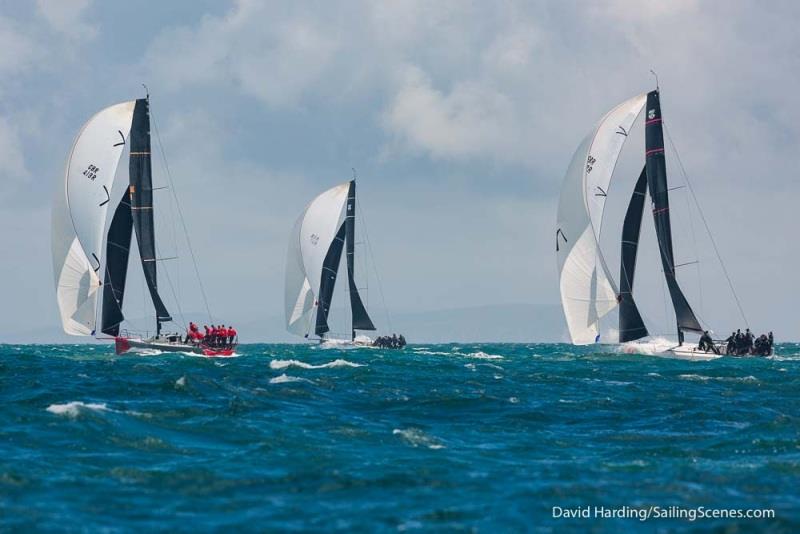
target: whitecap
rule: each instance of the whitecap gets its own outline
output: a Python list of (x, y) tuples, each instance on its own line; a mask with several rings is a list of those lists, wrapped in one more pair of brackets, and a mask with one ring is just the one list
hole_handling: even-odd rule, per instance
[(288, 360), (272, 360), (270, 363), (270, 369), (279, 370), (295, 367), (305, 369), (315, 369), (334, 368), (349, 367), (353, 368), (365, 366), (364, 365), (351, 362), (344, 359), (337, 359), (333, 361), (318, 365), (311, 364), (297, 360), (292, 359)]
[(482, 351), (466, 354), (467, 357), (479, 359), (496, 360), (500, 359), (504, 359), (504, 357), (500, 355), (492, 354), (488, 354)]
[(415, 348), (416, 349), (412, 349), (415, 354), (424, 355), (435, 355), (450, 356), (455, 354), (448, 352), (435, 351), (425, 350), (419, 350)]
[(430, 449), (442, 449), (446, 447), (436, 438), (428, 435), (418, 428), (408, 428), (406, 429), (393, 429), (393, 435), (398, 435), (407, 443), (414, 447), (424, 446)]
[(175, 385), (176, 388), (184, 388), (186, 385), (186, 377), (185, 375), (180, 377), (180, 378), (176, 380)]
[(697, 381), (709, 381), (734, 382), (743, 382), (747, 383), (760, 382), (757, 378), (751, 375), (740, 377), (715, 377), (693, 374), (682, 374), (677, 377), (684, 380)]
[(146, 348), (133, 348), (130, 352), (131, 354), (141, 356), (155, 356), (164, 354), (164, 352), (160, 350), (156, 349)]
[(271, 378), (269, 382), (271, 384), (278, 384), (300, 382), (304, 382), (313, 383), (313, 381), (300, 377), (289, 376), (284, 373), (284, 374)]
[(97, 412), (110, 411), (105, 403), (86, 403), (79, 401), (74, 401), (64, 404), (53, 404), (47, 407), (46, 411), (58, 415), (69, 417), (74, 419), (84, 410), (96, 411)]
[(515, 404), (519, 403), (519, 399), (516, 397), (509, 397), (509, 399), (508, 399), (510, 403)]

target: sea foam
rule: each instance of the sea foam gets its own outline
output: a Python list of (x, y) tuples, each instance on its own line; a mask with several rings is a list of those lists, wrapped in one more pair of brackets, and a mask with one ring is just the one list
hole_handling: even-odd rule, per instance
[(284, 373), (276, 377), (271, 378), (269, 382), (271, 384), (282, 384), (287, 383), (302, 382), (313, 383), (313, 381), (305, 378), (299, 377), (289, 376)]
[(105, 403), (86, 403), (79, 401), (73, 401), (65, 404), (53, 404), (47, 407), (47, 411), (54, 414), (68, 417), (73, 419), (79, 416), (82, 411), (86, 410), (98, 412), (111, 411)]
[(446, 448), (437, 438), (428, 435), (418, 428), (399, 429), (395, 428), (392, 433), (401, 437), (405, 442), (414, 447), (419, 447), (421, 446), (436, 450)]
[(322, 364), (316, 365), (297, 360), (291, 359), (289, 360), (272, 360), (270, 363), (270, 368), (276, 370), (286, 369), (292, 367), (307, 369), (315, 369), (334, 368), (349, 367), (353, 368), (365, 366), (342, 359), (337, 359), (333, 361)]

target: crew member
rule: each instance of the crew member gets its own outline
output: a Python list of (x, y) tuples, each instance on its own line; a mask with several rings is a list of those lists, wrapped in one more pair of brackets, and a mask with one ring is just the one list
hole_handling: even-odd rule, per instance
[(731, 336), (730, 336), (725, 340), (726, 342), (726, 354), (730, 354), (728, 355), (734, 354), (735, 350), (735, 345), (736, 333), (732, 332)]
[(699, 340), (698, 349), (707, 352), (714, 348), (713, 341), (709, 334), (707, 330), (703, 332), (703, 333)]

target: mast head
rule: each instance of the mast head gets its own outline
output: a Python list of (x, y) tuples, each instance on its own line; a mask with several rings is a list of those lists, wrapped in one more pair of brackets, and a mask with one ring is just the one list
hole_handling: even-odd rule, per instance
[(150, 101), (149, 100), (149, 90), (147, 86), (143, 83), (142, 82), (141, 86), (145, 89), (146, 93), (146, 100)]
[(650, 69), (650, 73), (655, 77), (656, 83), (656, 92), (660, 91), (659, 90), (659, 82), (657, 73), (652, 69)]

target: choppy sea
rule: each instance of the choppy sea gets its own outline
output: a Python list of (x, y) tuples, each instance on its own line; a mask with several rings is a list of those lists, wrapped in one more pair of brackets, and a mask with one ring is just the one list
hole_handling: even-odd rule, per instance
[[(498, 532), (701, 530), (795, 532), (800, 530), (800, 344), (780, 344), (775, 357), (692, 362), (622, 354), (555, 344), (414, 345), (402, 351), (367, 349), (341, 350), (298, 345), (244, 345), (238, 358), (212, 359), (182, 355), (115, 356), (108, 345), (0, 345), (0, 531), (463, 531)], [(584, 510), (589, 506), (612, 510), (673, 509), (673, 517), (563, 518), (555, 510)], [(674, 517), (680, 510), (772, 509), (774, 519)]]

